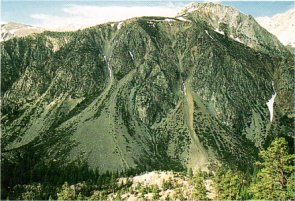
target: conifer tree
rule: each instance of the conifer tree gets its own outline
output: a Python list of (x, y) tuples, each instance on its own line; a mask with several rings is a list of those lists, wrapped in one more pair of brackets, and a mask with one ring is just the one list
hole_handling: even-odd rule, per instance
[(228, 37), (229, 33), (229, 29), (228, 24), (224, 23), (220, 23), (219, 25), (219, 29), (224, 32), (224, 36), (227, 37)]
[(196, 174), (193, 180), (194, 187), (193, 191), (192, 196), (194, 200), (206, 200), (208, 199), (206, 195), (205, 179), (201, 171), (199, 170)]
[(217, 171), (217, 172), (214, 178), (214, 185), (217, 192), (216, 198), (219, 199), (226, 199), (231, 200), (236, 199), (240, 199), (240, 193), (242, 189), (243, 185), (243, 179), (242, 174), (238, 171), (235, 172), (229, 169), (221, 168)]
[(289, 176), (287, 184), (287, 199), (294, 200), (295, 200), (295, 172), (294, 172)]
[(287, 193), (288, 182), (291, 186), (291, 179), (288, 180), (294, 171), (294, 167), (292, 163), (294, 161), (295, 155), (293, 154), (288, 154), (287, 143), (284, 138), (276, 138), (272, 143), (267, 149), (268, 150), (261, 151), (259, 155), (262, 161), (255, 163), (261, 168), (256, 177), (251, 185), (250, 190), (253, 195), (254, 199), (284, 200), (288, 199), (288, 194), (292, 196), (292, 191)]
[(189, 178), (192, 179), (193, 177), (193, 172), (192, 168), (190, 168), (188, 169), (188, 173), (187, 173)]

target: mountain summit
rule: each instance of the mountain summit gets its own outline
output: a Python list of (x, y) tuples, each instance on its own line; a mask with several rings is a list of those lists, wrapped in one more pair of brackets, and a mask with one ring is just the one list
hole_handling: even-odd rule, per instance
[(218, 32), (224, 34), (224, 31), (231, 38), (252, 48), (266, 52), (279, 53), (286, 50), (285, 49), (278, 39), (277, 39), (270, 34), (263, 28), (259, 25), (251, 15), (247, 15), (240, 12), (236, 9), (232, 7), (219, 4), (211, 3), (191, 3), (180, 12), (177, 16), (182, 16), (189, 19), (201, 19), (207, 22), (211, 26)]
[(206, 169), (211, 164), (222, 163), (242, 169), (253, 164), (259, 150), (278, 134), (291, 136), (294, 117), (294, 87), (293, 83), (294, 61), (291, 54), (275, 37), (260, 26), (251, 16), (245, 15), (230, 7), (210, 3), (206, 4), (193, 4), (174, 18), (156, 17), (141, 17), (119, 22), (108, 23), (73, 32), (60, 33), (47, 31), (42, 33), (21, 38), (14, 38), (1, 44), (1, 72), (2, 128), (2, 157), (14, 164), (16, 160), (33, 165), (37, 165), (43, 162), (59, 165), (77, 161), (84, 161), (92, 168), (99, 168), (101, 172), (123, 170), (137, 168), (141, 170), (199, 168)]

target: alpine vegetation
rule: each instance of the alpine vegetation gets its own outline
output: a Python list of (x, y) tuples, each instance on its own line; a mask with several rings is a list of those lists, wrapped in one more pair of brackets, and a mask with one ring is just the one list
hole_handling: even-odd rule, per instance
[[(2, 128), (1, 151), (1, 199), (59, 199), (63, 200), (86, 199), (102, 200), (153, 199), (205, 200), (212, 199), (294, 199), (294, 169), (292, 165), (295, 156), (290, 154), (294, 137), (294, 54), (275, 37), (259, 25), (252, 16), (244, 14), (231, 7), (210, 3), (194, 3), (185, 8), (175, 17), (138, 17), (119, 22), (111, 22), (72, 32), (44, 32), (23, 37), (14, 37), (1, 43), (1, 122)], [(145, 175), (156, 177), (148, 183), (138, 177)]]

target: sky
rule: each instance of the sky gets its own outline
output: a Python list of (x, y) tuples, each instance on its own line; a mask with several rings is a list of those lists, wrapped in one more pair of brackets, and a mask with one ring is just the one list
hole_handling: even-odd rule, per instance
[[(43, 0), (35, 1), (22, 0), (17, 1), (9, 0), (1, 0), (1, 23), (6, 23), (11, 21), (31, 25), (52, 29), (57, 29), (62, 27), (69, 26), (73, 28), (93, 25), (111, 21), (118, 21), (139, 16), (162, 16), (173, 17), (184, 7), (191, 2), (203, 2), (201, 1), (191, 1), (187, 0), (181, 1), (172, 0), (152, 1), (135, 0), (123, 1), (103, 1), (93, 0), (87, 1), (55, 0), (47, 1)], [(255, 17), (270, 16), (284, 12), (294, 7), (294, 1), (215, 1), (214, 2), (235, 7), (245, 14), (250, 14)]]

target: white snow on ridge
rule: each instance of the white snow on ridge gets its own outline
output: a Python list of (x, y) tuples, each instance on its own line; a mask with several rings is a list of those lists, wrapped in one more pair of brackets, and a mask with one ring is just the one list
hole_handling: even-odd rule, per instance
[(240, 43), (244, 44), (238, 37), (236, 38), (232, 35), (230, 35), (231, 38)]
[(268, 31), (273, 34), (279, 39), (282, 44), (286, 45), (290, 45), (294, 47), (295, 47), (295, 33), (294, 35), (295, 27), (295, 8), (288, 10), (287, 12), (278, 14), (271, 17), (260, 17), (256, 18), (257, 22)]
[(186, 19), (187, 18), (181, 17), (180, 17), (175, 18), (181, 21), (190, 21)]
[(175, 19), (171, 19), (167, 18), (163, 21), (169, 21), (167, 22), (175, 21)]
[(224, 32), (216, 28), (214, 31), (219, 33), (223, 35), (224, 35)]
[[(270, 100), (266, 103), (268, 107), (270, 114), (270, 122), (272, 122), (273, 118), (273, 107), (276, 95), (276, 91), (272, 96)], [(272, 82), (273, 88), (274, 86), (274, 82)]]
[(243, 43), (244, 44), (238, 37), (237, 38), (233, 38), (234, 40), (240, 43)]

